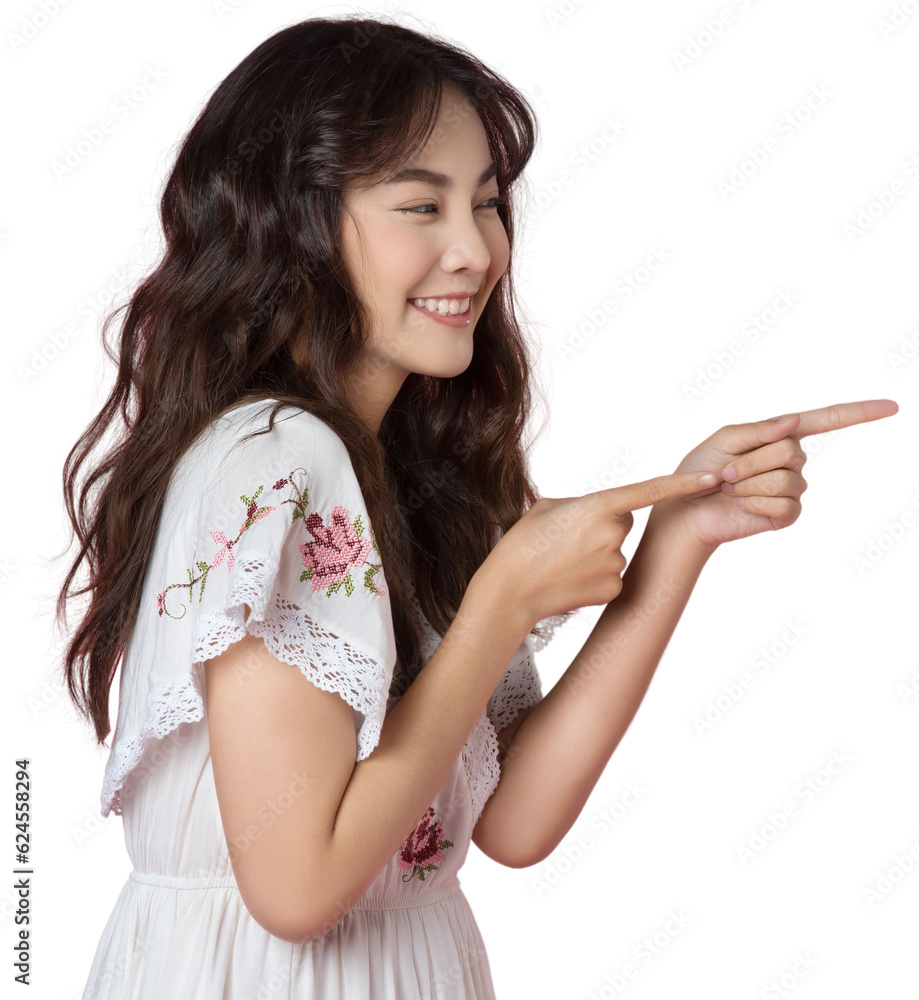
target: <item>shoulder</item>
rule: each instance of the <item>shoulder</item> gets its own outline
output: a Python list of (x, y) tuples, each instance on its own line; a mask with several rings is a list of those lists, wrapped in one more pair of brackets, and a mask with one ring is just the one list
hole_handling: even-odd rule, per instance
[[(274, 447), (285, 444), (300, 448), (308, 444), (318, 459), (324, 456), (348, 460), (348, 451), (339, 434), (330, 426), (309, 410), (289, 404), (282, 404), (279, 408), (277, 399), (266, 399), (236, 405), (223, 412), (211, 426), (230, 448), (243, 446), (251, 442), (259, 442)], [(277, 410), (273, 423), (270, 418), (276, 406)]]
[(203, 430), (182, 458), (185, 477), (205, 474), (210, 483), (236, 479), (235, 474), (279, 476), (297, 467), (305, 468), (314, 478), (354, 481), (354, 474), (349, 452), (339, 434), (325, 422), (308, 410), (288, 404), (279, 406), (272, 422), (271, 416), (278, 400), (264, 399), (236, 405), (224, 411)]
[(207, 508), (198, 511), (198, 519), (211, 517), (210, 507), (218, 506), (226, 517), (234, 517), (241, 500), (266, 502), (269, 494), (282, 488), (288, 482), (311, 486), (311, 499), (320, 502), (362, 504), (362, 494), (345, 444), (336, 431), (310, 411), (289, 405), (282, 405), (270, 427), (270, 415), (277, 400), (267, 399), (236, 405), (226, 410), (207, 425), (180, 458), (166, 502), (172, 516), (180, 509)]

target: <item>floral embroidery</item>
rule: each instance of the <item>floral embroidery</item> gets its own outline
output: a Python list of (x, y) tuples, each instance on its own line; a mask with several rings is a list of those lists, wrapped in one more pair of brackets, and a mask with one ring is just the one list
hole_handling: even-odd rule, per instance
[(196, 577), (188, 568), (188, 583), (173, 583), (157, 594), (158, 614), (176, 618), (183, 618), (186, 610), (182, 604), (182, 615), (173, 615), (165, 608), (165, 594), (174, 587), (187, 588), (192, 599), (195, 584), (200, 583), (199, 603), (203, 597), (208, 573), (225, 562), (228, 572), (232, 571), (235, 559), (233, 549), (244, 532), (284, 504), (293, 504), (291, 523), (300, 517), (315, 540), (298, 546), (305, 567), (299, 581), (312, 580), (312, 592), (326, 588), (326, 596), (330, 597), (343, 587), (349, 597), (355, 588), (349, 568), (366, 566), (362, 584), (376, 596), (385, 596), (386, 587), (378, 585), (372, 578), (382, 570), (382, 564), (366, 562), (372, 550), (380, 557), (380, 550), (371, 532), (364, 538), (365, 528), (360, 513), (353, 518), (345, 507), (337, 505), (331, 510), (331, 525), (325, 525), (321, 516), (314, 512), (307, 515), (308, 489), (300, 490), (292, 478), (296, 472), (307, 474), (305, 469), (297, 468), (276, 482), (271, 490), (275, 492), (290, 484), (297, 495), (274, 505), (258, 506), (258, 500), (265, 486), (259, 485), (252, 497), (241, 495), (240, 499), (246, 507), (246, 516), (235, 538), (229, 540), (223, 531), (211, 531), (212, 538), (219, 546), (211, 563), (202, 560), (194, 561), (199, 573)]
[(438, 865), (432, 863), (442, 861), (445, 857), (443, 850), (454, 845), (451, 841), (443, 839), (443, 821), (430, 824), (434, 816), (433, 807), (429, 807), (419, 824), (403, 844), (398, 855), (397, 861), (398, 867), (412, 874), (402, 874), (402, 881), (408, 881), (416, 875), (424, 882), (425, 872), (438, 870)]
[[(312, 578), (312, 590), (328, 587), (328, 594), (335, 593), (343, 583), (349, 596), (353, 590), (353, 583), (350, 578), (349, 565), (362, 566), (371, 550), (371, 541), (360, 538), (360, 514), (351, 524), (349, 512), (341, 505), (332, 509), (332, 526), (325, 526), (319, 514), (311, 513), (304, 523), (316, 540), (298, 546), (307, 568), (301, 576), (301, 580)], [(374, 590), (369, 580), (381, 568), (373, 563), (365, 574), (365, 584)]]

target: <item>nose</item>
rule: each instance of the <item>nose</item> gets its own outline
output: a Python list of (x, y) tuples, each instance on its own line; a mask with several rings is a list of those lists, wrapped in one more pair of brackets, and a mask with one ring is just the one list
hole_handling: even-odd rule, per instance
[(476, 273), (486, 272), (491, 262), (491, 254), (487, 243), (473, 215), (470, 213), (445, 230), (445, 244), (442, 256), (442, 267), (449, 271), (463, 269)]

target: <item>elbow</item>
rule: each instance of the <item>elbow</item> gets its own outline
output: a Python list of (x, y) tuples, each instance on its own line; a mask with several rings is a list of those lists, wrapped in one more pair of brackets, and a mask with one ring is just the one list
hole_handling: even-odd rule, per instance
[(539, 863), (552, 852), (543, 852), (535, 856), (519, 849), (506, 849), (482, 851), (494, 861), (505, 867), (517, 869), (527, 868)]
[(257, 917), (253, 914), (253, 919), (271, 935), (291, 944), (303, 944), (327, 934), (337, 926), (349, 910), (343, 910), (337, 914), (331, 913), (306, 914), (287, 918), (274, 914), (264, 919)]
[(541, 845), (531, 844), (518, 837), (508, 834), (508, 827), (499, 828), (495, 836), (490, 836), (489, 826), (480, 822), (473, 833), (473, 841), (480, 850), (493, 861), (505, 867), (518, 869), (530, 867), (542, 861), (552, 853), (553, 847), (545, 849)]
[(505, 850), (494, 860), (506, 867), (518, 869), (531, 867), (543, 861), (552, 853), (552, 849), (527, 848), (523, 845), (518, 845), (512, 850)]
[(333, 900), (324, 901), (307, 906), (286, 907), (276, 906), (257, 908), (247, 905), (247, 909), (254, 920), (271, 935), (291, 944), (303, 944), (327, 934), (335, 928), (353, 907), (354, 901), (340, 897)]

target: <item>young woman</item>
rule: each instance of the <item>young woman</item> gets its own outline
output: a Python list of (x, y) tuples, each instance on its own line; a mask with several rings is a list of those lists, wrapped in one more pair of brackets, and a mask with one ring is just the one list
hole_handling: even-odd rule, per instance
[[(523, 96), (466, 51), (378, 19), (310, 19), (278, 32), (253, 51), (217, 88), (179, 150), (161, 202), (166, 253), (131, 299), (122, 327), (119, 372), (109, 400), (67, 458), (64, 489), (81, 548), (59, 596), (93, 595), (65, 656), (69, 690), (102, 743), (110, 731), (107, 697), (121, 665), (118, 718), (102, 792), (102, 815), (121, 814), (133, 870), (114, 906), (89, 972), (84, 998), (492, 998), (494, 993), (483, 941), (457, 876), (471, 840), (499, 864), (527, 867), (548, 856), (570, 828), (630, 722), (706, 559), (725, 541), (791, 524), (801, 512), (803, 436), (896, 413), (892, 400), (866, 401), (720, 429), (686, 457), (674, 474), (577, 498), (540, 499), (528, 476), (522, 440), (531, 406), (529, 349), (515, 318), (511, 262), (515, 186), (534, 148), (535, 120)], [(574, 663), (544, 698), (532, 656), (569, 612), (608, 605)], [(619, 609), (650, 601), (665, 575), (671, 588), (647, 627), (624, 635)], [(77, 474), (120, 412), (127, 430), (75, 495)], [(627, 579), (621, 548), (636, 508), (653, 506)], [(89, 559), (89, 583), (69, 593), (82, 559)]]

